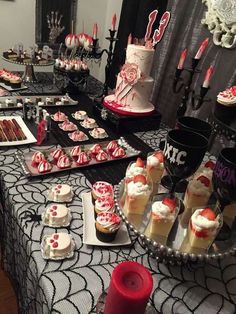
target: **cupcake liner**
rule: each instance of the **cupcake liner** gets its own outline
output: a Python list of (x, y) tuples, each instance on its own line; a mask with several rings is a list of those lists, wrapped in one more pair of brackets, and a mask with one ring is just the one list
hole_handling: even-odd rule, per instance
[(102, 242), (110, 242), (114, 241), (114, 240), (119, 229), (116, 230), (116, 231), (108, 233), (104, 233), (100, 231), (96, 228), (96, 224), (95, 223), (96, 235), (97, 239), (101, 241)]

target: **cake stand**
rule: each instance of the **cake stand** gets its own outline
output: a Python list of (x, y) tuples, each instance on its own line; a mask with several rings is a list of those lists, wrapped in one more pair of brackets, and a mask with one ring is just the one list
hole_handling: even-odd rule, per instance
[(33, 62), (26, 63), (15, 61), (5, 58), (2, 55), (2, 59), (7, 62), (19, 65), (25, 66), (25, 68), (24, 73), (22, 77), (22, 81), (29, 83), (35, 83), (38, 81), (35, 75), (34, 68), (34, 66), (41, 67), (50, 66), (54, 65), (54, 60), (46, 62), (48, 63), (46, 64), (41, 64), (31, 63)]
[[(118, 213), (126, 224), (131, 234), (135, 234), (139, 239), (141, 244), (150, 256), (161, 262), (172, 265), (179, 264), (183, 264), (189, 262), (197, 262), (204, 263), (209, 262), (212, 260), (220, 260), (231, 255), (236, 257), (236, 234), (235, 221), (232, 227), (231, 237), (226, 240), (215, 241), (212, 245), (208, 252), (188, 252), (182, 249), (182, 244), (186, 244), (186, 228), (182, 228), (177, 217), (175, 222), (169, 235), (166, 243), (156, 241), (145, 235), (147, 228), (151, 209), (148, 205), (143, 216), (139, 215), (133, 215), (133, 217), (127, 217), (123, 211), (122, 202), (122, 197), (124, 189), (124, 179), (116, 186), (115, 193), (115, 202)], [(132, 218), (136, 216), (135, 219)]]
[(83, 90), (86, 90), (88, 77), (89, 77), (90, 70), (76, 71), (68, 71), (64, 69), (54, 66), (54, 72), (53, 70), (55, 83), (62, 91), (63, 92), (70, 92), (71, 94), (75, 94), (77, 93), (79, 88), (82, 87)]

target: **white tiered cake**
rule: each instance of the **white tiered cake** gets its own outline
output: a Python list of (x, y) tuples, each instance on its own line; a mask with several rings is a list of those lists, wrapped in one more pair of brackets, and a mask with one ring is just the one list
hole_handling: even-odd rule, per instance
[(105, 97), (103, 104), (108, 108), (113, 111), (123, 115), (130, 115), (139, 116), (150, 115), (155, 109), (153, 105), (149, 101), (150, 96), (152, 89), (154, 80), (150, 75), (154, 53), (154, 49), (144, 46), (129, 44), (127, 48), (126, 57), (126, 61), (118, 75), (115, 92), (116, 93)]

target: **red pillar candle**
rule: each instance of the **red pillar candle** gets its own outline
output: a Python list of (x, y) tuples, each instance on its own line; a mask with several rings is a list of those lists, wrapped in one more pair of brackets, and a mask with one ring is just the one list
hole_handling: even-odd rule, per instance
[(110, 284), (108, 290), (105, 306), (104, 314), (129, 314), (133, 313), (138, 314), (144, 314), (153, 286), (153, 280), (151, 275), (149, 271), (142, 265), (136, 262), (130, 261), (126, 261), (121, 263), (113, 270)]
[(209, 39), (207, 37), (202, 43), (196, 54), (194, 58), (196, 59), (200, 59), (202, 56), (202, 55), (204, 52), (208, 44)]

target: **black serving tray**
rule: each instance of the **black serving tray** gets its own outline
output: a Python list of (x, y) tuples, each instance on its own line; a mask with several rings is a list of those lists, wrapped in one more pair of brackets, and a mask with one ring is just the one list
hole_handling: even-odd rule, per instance
[(93, 107), (93, 112), (95, 116), (101, 120), (111, 128), (118, 134), (124, 134), (142, 131), (156, 130), (159, 129), (161, 121), (161, 114), (155, 110), (154, 113), (148, 116), (124, 116), (117, 113), (113, 112), (96, 100)]

